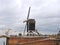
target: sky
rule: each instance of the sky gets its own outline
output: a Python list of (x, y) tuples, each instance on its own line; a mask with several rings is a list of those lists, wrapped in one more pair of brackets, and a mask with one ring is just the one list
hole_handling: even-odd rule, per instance
[[(0, 0), (0, 31), (1, 32), (0, 35), (3, 34), (4, 31), (8, 29), (13, 29), (11, 31), (13, 31), (12, 34), (14, 31), (18, 31), (18, 32), (24, 32), (25, 23), (23, 23), (24, 20), (26, 20), (27, 17), (28, 11), (30, 5), (31, 7), (30, 15), (29, 18), (35, 19), (36, 20), (36, 28), (38, 30), (38, 32), (43, 34), (55, 34), (58, 33), (59, 29), (60, 29), (60, 0)], [(13, 30), (15, 30), (13, 31)]]

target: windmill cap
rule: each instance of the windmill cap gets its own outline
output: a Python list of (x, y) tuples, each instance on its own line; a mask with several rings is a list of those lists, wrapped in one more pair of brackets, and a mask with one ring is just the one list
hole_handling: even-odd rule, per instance
[(34, 23), (35, 21), (35, 19), (29, 19), (22, 22), (27, 22), (28, 21), (30, 23)]
[(35, 23), (35, 19), (28, 19), (28, 22), (31, 23)]

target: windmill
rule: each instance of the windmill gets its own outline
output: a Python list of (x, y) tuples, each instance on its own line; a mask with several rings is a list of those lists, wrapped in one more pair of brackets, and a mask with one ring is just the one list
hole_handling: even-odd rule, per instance
[(36, 32), (39, 36), (40, 35), (36, 29), (35, 28), (35, 23), (36, 23), (35, 19), (29, 19), (30, 11), (31, 7), (29, 7), (27, 18), (27, 20), (23, 22), (27, 22), (26, 23), (23, 35), (25, 35), (25, 31), (27, 31), (27, 36), (32, 36), (30, 35), (34, 36), (34, 33), (32, 32)]

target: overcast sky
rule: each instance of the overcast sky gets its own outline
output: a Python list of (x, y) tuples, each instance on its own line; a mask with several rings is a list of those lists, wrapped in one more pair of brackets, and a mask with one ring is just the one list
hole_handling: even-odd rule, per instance
[[(25, 25), (26, 24), (22, 22), (25, 20), (26, 20), (28, 12), (29, 6), (31, 6), (31, 8), (30, 17), (28, 18), (32, 18), (36, 20), (36, 28), (40, 33), (47, 34), (54, 34), (58, 32), (60, 27), (60, 0), (0, 0), (0, 31), (2, 32), (6, 29), (10, 28), (16, 31), (18, 31), (23, 32)], [(2, 34), (2, 33), (1, 32), (1, 34)]]

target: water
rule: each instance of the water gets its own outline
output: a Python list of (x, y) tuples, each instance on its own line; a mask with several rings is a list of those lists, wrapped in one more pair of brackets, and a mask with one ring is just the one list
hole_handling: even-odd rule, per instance
[(6, 38), (0, 38), (0, 45), (6, 45)]

